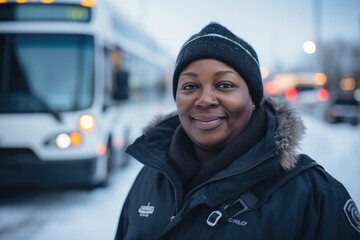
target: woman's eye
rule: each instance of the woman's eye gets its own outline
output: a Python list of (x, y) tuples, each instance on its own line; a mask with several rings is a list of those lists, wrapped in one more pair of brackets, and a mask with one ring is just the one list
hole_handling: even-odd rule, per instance
[(183, 90), (192, 90), (197, 88), (197, 85), (192, 83), (187, 83), (189, 84), (185, 84), (180, 88)]
[(226, 83), (222, 82), (224, 83), (220, 83), (216, 86), (219, 88), (226, 89), (234, 87), (233, 86), (233, 84), (227, 83)]

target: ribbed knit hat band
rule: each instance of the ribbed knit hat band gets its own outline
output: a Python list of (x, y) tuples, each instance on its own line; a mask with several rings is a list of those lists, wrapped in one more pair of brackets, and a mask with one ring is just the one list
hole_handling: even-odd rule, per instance
[[(255, 62), (258, 66), (260, 66), (259, 65), (258, 61), (256, 57), (252, 56), (250, 52), (240, 44), (228, 38), (218, 34), (207, 34), (200, 36), (196, 37), (193, 39), (188, 40), (182, 47), (180, 51), (188, 45), (188, 44), (201, 38), (210, 37), (218, 37), (231, 42), (237, 45), (243, 49)], [(176, 65), (178, 65), (178, 62), (176, 62)], [(178, 58), (177, 60), (179, 60)]]
[(201, 59), (216, 59), (232, 67), (240, 74), (247, 84), (253, 101), (257, 105), (261, 100), (263, 96), (263, 87), (257, 55), (253, 48), (246, 42), (221, 25), (216, 23), (210, 23), (197, 34), (193, 35), (189, 40), (185, 42), (181, 49), (177, 58), (176, 64), (173, 77), (173, 95), (175, 100), (176, 98), (179, 76), (183, 69), (192, 62)]

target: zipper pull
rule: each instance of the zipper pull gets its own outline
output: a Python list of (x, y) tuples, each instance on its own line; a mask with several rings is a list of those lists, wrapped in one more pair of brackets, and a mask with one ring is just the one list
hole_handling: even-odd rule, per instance
[(208, 217), (206, 222), (209, 226), (214, 227), (222, 216), (222, 213), (219, 211), (217, 210), (210, 213), (209, 217)]

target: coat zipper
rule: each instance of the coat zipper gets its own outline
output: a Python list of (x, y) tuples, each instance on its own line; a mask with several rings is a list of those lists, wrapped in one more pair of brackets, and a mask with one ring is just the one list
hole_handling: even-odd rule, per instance
[(166, 172), (162, 170), (157, 168), (159, 171), (160, 172), (165, 175), (171, 184), (174, 190), (174, 194), (175, 208), (175, 213), (177, 214), (179, 212), (178, 199), (179, 198), (177, 189), (175, 184), (173, 180)]

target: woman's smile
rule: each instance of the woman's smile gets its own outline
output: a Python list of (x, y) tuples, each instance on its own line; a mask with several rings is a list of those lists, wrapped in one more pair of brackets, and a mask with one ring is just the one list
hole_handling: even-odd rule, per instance
[(205, 114), (195, 114), (197, 115), (192, 115), (190, 118), (195, 125), (195, 126), (201, 130), (211, 130), (216, 128), (223, 123), (226, 119), (226, 117), (217, 115)]

